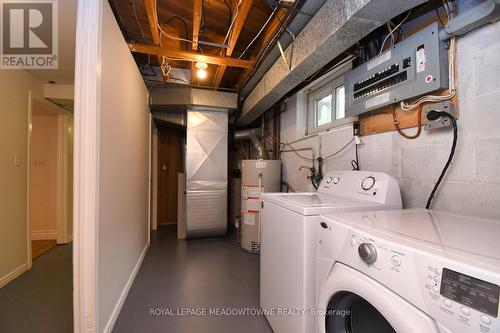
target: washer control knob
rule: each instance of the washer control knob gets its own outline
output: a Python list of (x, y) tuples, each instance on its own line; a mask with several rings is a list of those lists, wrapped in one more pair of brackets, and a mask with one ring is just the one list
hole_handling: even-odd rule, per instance
[(327, 184), (330, 184), (332, 181), (332, 177), (328, 177), (326, 181)]
[(340, 177), (334, 177), (333, 179), (333, 183), (336, 184), (338, 184), (340, 181)]
[(373, 176), (369, 176), (362, 180), (361, 186), (364, 191), (369, 190), (375, 185), (375, 179)]
[(370, 264), (376, 261), (377, 257), (377, 251), (375, 245), (374, 245), (370, 243), (363, 243), (359, 245), (358, 249), (358, 253), (361, 258), (365, 263)]
[(393, 266), (397, 267), (401, 266), (401, 257), (397, 256), (399, 255), (394, 255), (391, 259), (391, 261), (393, 265)]

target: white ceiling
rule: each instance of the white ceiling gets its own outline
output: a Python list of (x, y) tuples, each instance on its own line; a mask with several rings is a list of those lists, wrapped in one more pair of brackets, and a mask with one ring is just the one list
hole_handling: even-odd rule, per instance
[(58, 8), (59, 12), (58, 19), (59, 27), (58, 31), (59, 53), (59, 68), (55, 70), (29, 70), (29, 72), (45, 82), (52, 81), (64, 84), (74, 84), (75, 58), (76, 23), (77, 0), (63, 0), (58, 2)]

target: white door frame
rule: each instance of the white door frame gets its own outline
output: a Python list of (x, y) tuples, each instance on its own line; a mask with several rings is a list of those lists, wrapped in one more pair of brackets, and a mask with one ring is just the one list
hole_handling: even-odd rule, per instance
[(32, 119), (34, 99), (31, 89), (28, 94), (28, 136), (27, 159), (27, 217), (27, 254), (28, 270), (32, 268), (32, 253), (31, 230), (31, 162), (31, 151), (32, 129)]
[(152, 119), (151, 130), (151, 145), (150, 143), (151, 151), (151, 159), (150, 157), (151, 164), (150, 168), (151, 172), (150, 176), (151, 192), (150, 190), (151, 195), (150, 210), (151, 210), (150, 219), (151, 230), (157, 230), (157, 208), (158, 186), (158, 167), (157, 169), (158, 161), (158, 129), (156, 125)]
[[(29, 126), (28, 133), (28, 156), (27, 160), (28, 174), (28, 208), (27, 225), (28, 235), (27, 239), (28, 243), (28, 252), (31, 253), (32, 232), (31, 227), (31, 203), (31, 165), (32, 161), (31, 156), (33, 118), (35, 110), (35, 102), (44, 104), (53, 109), (52, 111), (57, 118), (57, 158), (56, 162), (57, 168), (56, 200), (57, 204), (56, 209), (56, 236), (57, 244), (66, 244), (70, 242), (73, 236), (68, 233), (69, 224), (68, 207), (68, 183), (69, 149), (68, 130), (70, 114), (68, 111), (64, 110), (57, 105), (45, 99), (33, 97), (31, 91), (29, 93), (29, 109), (28, 122)], [(30, 253), (28, 256), (28, 267), (31, 268), (32, 264), (32, 257)]]
[(74, 234), (73, 245), (74, 333), (93, 333), (97, 331), (98, 315), (98, 291), (97, 287), (98, 255), (99, 191), (99, 129), (100, 107), (101, 40), (103, 0), (79, 0), (77, 10), (76, 55), (75, 66), (75, 96), (74, 129)]
[(70, 242), (72, 237), (69, 233), (68, 198), (68, 191), (69, 179), (68, 175), (69, 159), (69, 141), (68, 132), (70, 115), (69, 112), (60, 110), (58, 116), (57, 165), (57, 244), (66, 244)]

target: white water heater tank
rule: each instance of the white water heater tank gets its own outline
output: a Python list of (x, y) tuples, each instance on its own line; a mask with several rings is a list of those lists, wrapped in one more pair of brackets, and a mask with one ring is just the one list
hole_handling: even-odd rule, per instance
[(280, 192), (281, 172), (281, 162), (278, 160), (242, 160), (241, 205), (241, 246), (247, 251), (256, 253), (260, 253), (260, 208), (261, 210), (260, 195), (261, 192)]

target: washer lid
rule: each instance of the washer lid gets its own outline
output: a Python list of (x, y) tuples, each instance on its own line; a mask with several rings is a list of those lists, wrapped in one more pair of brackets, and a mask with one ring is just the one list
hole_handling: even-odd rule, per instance
[(388, 209), (388, 207), (393, 209), (400, 208), (400, 206), (394, 205), (386, 205), (373, 202), (365, 201), (333, 195), (330, 195), (322, 193), (311, 193), (306, 192), (302, 193), (262, 193), (260, 198), (264, 201), (268, 201), (305, 216), (346, 212), (361, 210), (367, 210)]
[(377, 235), (385, 235), (391, 237), (412, 240), (422, 244), (429, 245), (442, 251), (466, 253), (484, 258), (500, 261), (500, 221), (469, 217), (420, 209), (409, 209), (405, 210), (399, 210), (355, 213), (348, 213), (326, 216), (330, 221), (337, 222)]
[(291, 203), (306, 207), (314, 207), (329, 206), (336, 205), (344, 203), (350, 203), (356, 200), (354, 200), (336, 196), (326, 195), (319, 193), (291, 193), (287, 194), (277, 194), (276, 198), (287, 201)]

